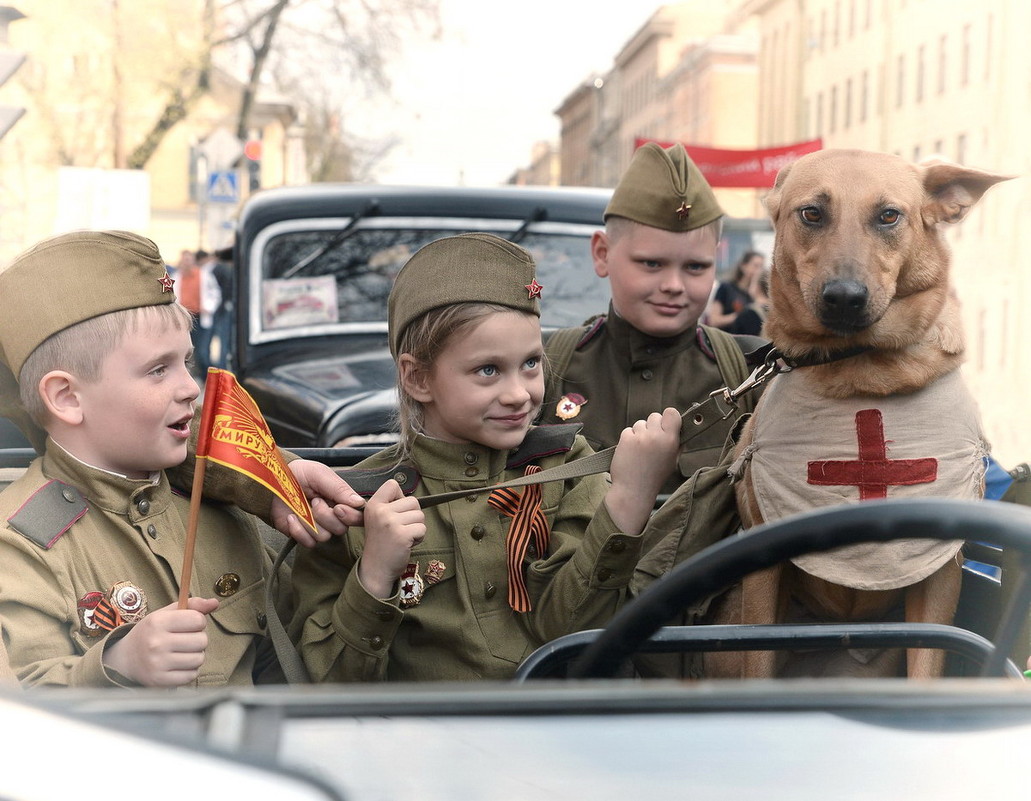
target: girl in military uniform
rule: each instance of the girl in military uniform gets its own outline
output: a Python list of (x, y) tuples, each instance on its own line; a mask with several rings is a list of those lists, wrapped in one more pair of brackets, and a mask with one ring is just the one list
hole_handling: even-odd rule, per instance
[[(487, 234), (467, 234), (438, 240), (416, 252), (399, 274), (389, 300), (389, 341), (398, 366), (401, 441), (357, 467), (391, 476), (372, 493), (365, 510), (363, 527), (296, 555), (293, 583), (297, 606), (292, 634), (315, 681), (506, 679), (538, 645), (569, 632), (603, 625), (627, 598), (627, 586), (640, 552), (640, 536), (660, 487), (674, 468), (681, 420), (675, 409), (658, 412), (624, 430), (611, 465), (611, 482), (599, 474), (507, 490), (493, 490), (493, 485), (578, 459), (591, 453), (576, 424), (533, 427), (545, 389), (538, 299), (548, 291), (536, 282), (531, 254), (514, 244)], [(460, 489), (473, 493), (448, 503), (422, 508), (419, 498)]]

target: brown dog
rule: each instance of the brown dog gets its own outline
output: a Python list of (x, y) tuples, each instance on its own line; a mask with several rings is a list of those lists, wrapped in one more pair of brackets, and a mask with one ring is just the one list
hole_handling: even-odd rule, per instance
[[(976, 406), (957, 375), (964, 348), (958, 305), (949, 285), (949, 251), (939, 228), (960, 221), (989, 187), (1007, 178), (943, 162), (913, 165), (888, 154), (828, 149), (804, 157), (781, 171), (765, 203), (775, 228), (770, 310), (763, 332), (784, 355), (804, 363), (825, 360), (775, 377), (743, 432), (735, 461), (738, 506), (745, 527), (819, 506), (865, 499), (919, 495), (976, 498), (983, 494), (984, 444)], [(747, 578), (723, 603), (716, 617), (750, 623), (882, 620), (901, 617), (913, 621), (951, 623), (959, 593), (959, 543), (910, 541), (876, 546), (857, 546), (802, 558)], [(902, 666), (898, 651), (795, 655), (762, 652), (714, 656), (706, 661), (709, 675), (895, 675)], [(940, 651), (918, 650), (909, 653), (908, 676), (940, 675), (944, 658)]]

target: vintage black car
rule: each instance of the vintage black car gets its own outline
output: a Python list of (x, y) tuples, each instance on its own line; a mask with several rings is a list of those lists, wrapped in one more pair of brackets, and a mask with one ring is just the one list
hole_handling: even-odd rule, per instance
[(269, 190), (255, 195), (242, 209), (233, 253), (238, 277), (236, 339), (231, 368), (262, 409), (278, 443), (286, 447), (330, 447), (384, 443), (395, 405), (394, 366), (386, 344), (386, 301), (395, 274), (416, 249), (435, 239), (468, 231), (487, 231), (519, 243), (534, 254), (545, 293), (542, 323), (547, 327), (572, 325), (608, 308), (607, 284), (594, 276), (590, 258), (590, 237), (600, 226), (609, 191), (598, 189), (537, 189), (514, 187), (484, 189), (376, 187), (331, 184)]

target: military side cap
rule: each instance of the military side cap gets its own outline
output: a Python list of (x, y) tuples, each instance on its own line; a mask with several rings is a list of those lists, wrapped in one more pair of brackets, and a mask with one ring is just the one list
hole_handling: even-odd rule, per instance
[(666, 149), (651, 141), (638, 148), (616, 188), (604, 213), (604, 217), (619, 216), (653, 227), (674, 232), (683, 232), (703, 227), (724, 215), (711, 188), (680, 143)]
[(509, 241), (487, 233), (469, 233), (440, 239), (423, 246), (408, 260), (398, 274), (388, 300), (388, 325), (391, 352), (396, 358), (402, 334), (411, 323), (428, 311), (460, 303), (487, 303), (500, 305), (540, 316), (539, 299), (542, 287), (536, 282), (534, 260), (529, 252)]
[(157, 247), (151, 240), (124, 231), (80, 231), (60, 235), (43, 240), (15, 258), (0, 274), (0, 354), (16, 378), (27, 357), (48, 337), (80, 322), (115, 311), (174, 302), (172, 281)]

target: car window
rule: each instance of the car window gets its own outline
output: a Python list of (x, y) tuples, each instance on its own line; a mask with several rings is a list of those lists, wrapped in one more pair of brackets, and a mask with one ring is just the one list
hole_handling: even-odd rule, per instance
[(379, 220), (348, 229), (348, 220), (291, 220), (271, 227), (255, 239), (252, 266), (252, 340), (259, 341), (351, 331), (356, 327), (385, 326), (388, 296), (396, 274), (412, 254), (428, 242), (468, 230), (486, 231), (507, 238), (514, 238), (533, 254), (538, 266), (538, 281), (543, 285), (542, 324), (546, 327), (562, 327), (580, 324), (590, 316), (608, 309), (608, 285), (594, 274), (590, 254), (590, 239), (594, 226), (544, 223), (520, 231), (517, 222), (460, 220)]

